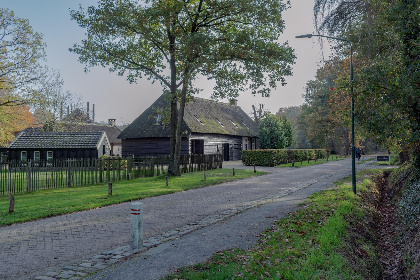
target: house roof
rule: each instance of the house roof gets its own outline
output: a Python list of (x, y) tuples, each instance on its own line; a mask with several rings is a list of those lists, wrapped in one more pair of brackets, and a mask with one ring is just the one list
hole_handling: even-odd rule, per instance
[[(183, 128), (184, 133), (188, 134), (193, 133), (203, 133), (220, 134), (240, 136), (258, 136), (257, 124), (238, 106), (199, 98), (195, 98), (187, 103), (185, 108)], [(170, 134), (169, 125), (158, 124), (157, 119), (159, 112), (170, 112), (170, 105), (168, 100), (163, 94), (120, 134), (118, 138), (127, 139), (137, 138), (160, 137), (169, 137)]]
[(118, 127), (109, 125), (105, 125), (92, 123), (88, 124), (83, 123), (79, 124), (67, 123), (63, 123), (63, 129), (64, 131), (73, 132), (99, 132), (103, 131), (107, 133), (106, 134), (111, 144), (112, 143), (117, 144), (121, 143), (121, 139), (118, 139), (118, 135), (122, 132), (121, 131)]
[(17, 135), (17, 137), (8, 145), (8, 149), (63, 149), (98, 148), (103, 138), (107, 137), (105, 132), (42, 132), (44, 131), (27, 132), (23, 131)]

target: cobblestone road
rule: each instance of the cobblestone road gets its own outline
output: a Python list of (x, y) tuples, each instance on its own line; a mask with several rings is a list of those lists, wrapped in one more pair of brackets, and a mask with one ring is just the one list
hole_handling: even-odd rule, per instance
[[(19, 224), (0, 227), (0, 279), (74, 279), (118, 261), (121, 258), (137, 252), (128, 248), (130, 224), (129, 210), (130, 202), (122, 204)], [(198, 229), (254, 207), (265, 204), (304, 188), (309, 188), (312, 184), (322, 182), (330, 183), (351, 174), (350, 159), (304, 168), (272, 169), (270, 174), (234, 182), (141, 200), (144, 205), (144, 222), (145, 246), (148, 248)], [(373, 166), (357, 165), (358, 171)], [(71, 272), (62, 274), (63, 269)], [(68, 264), (78, 264), (69, 267)], [(101, 260), (96, 262), (91, 259)]]

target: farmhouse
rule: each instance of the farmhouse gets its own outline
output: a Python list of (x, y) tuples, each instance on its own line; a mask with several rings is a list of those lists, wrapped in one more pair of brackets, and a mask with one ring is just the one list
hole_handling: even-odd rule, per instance
[(9, 160), (23, 160), (21, 161), (31, 160), (35, 161), (46, 160), (76, 158), (97, 158), (103, 155), (110, 155), (110, 151), (111, 147), (107, 136), (105, 132), (48, 132), (32, 130), (24, 130), (18, 134), (14, 140), (9, 144), (8, 149), (9, 153), (8, 156)]
[[(185, 108), (183, 127), (183, 133), (181, 149), (181, 154), (206, 154), (223, 153), (225, 161), (241, 159), (242, 150), (256, 149), (258, 132), (256, 123), (234, 102), (228, 103), (217, 102), (200, 98), (195, 98), (190, 100)], [(122, 131), (118, 138), (122, 138), (122, 156), (150, 156), (169, 155), (170, 151), (170, 130), (169, 125), (170, 103), (166, 95), (162, 95), (132, 123), (128, 127)]]

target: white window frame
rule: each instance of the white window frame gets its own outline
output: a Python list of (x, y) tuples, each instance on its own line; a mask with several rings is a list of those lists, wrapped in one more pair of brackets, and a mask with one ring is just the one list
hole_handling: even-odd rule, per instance
[(28, 152), (26, 151), (21, 151), (21, 161), (25, 161), (26, 162), (28, 158)]
[(41, 159), (41, 155), (40, 151), (34, 151), (34, 161), (40, 161)]
[(53, 160), (53, 151), (47, 151), (47, 161)]

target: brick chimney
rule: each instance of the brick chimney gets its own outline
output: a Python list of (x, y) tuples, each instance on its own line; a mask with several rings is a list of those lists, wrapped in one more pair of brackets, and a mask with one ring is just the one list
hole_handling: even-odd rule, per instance
[(108, 119), (108, 124), (111, 126), (115, 126), (116, 120), (117, 119)]

